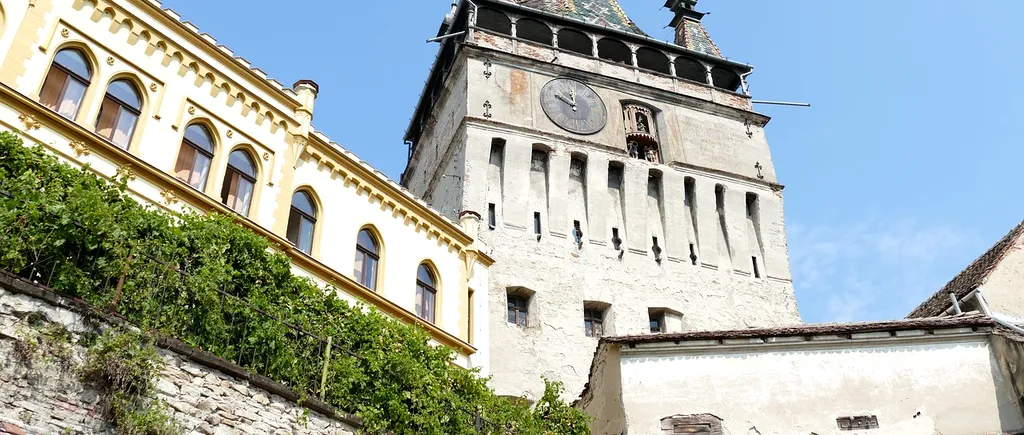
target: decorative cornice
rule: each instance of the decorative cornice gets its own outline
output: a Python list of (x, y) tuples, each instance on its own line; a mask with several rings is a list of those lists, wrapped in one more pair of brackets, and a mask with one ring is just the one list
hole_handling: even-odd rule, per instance
[(42, 126), (35, 116), (26, 114), (20, 114), (18, 118), (24, 125), (26, 130), (29, 131), (38, 129)]

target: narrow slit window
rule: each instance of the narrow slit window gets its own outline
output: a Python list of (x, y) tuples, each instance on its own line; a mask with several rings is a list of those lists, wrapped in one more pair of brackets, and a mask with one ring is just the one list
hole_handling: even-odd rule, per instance
[(696, 252), (696, 248), (694, 243), (690, 243), (689, 246), (690, 258), (692, 265), (697, 265), (697, 262), (698, 258)]
[(656, 262), (661, 263), (662, 259), (661, 255), (663, 251), (659, 244), (658, 237), (654, 236), (652, 238), (652, 252), (654, 255)]
[(613, 248), (616, 250), (620, 250), (621, 246), (622, 240), (619, 235), (619, 229), (617, 228), (612, 228), (612, 237), (611, 242), (612, 240)]
[(751, 259), (752, 259), (753, 273), (755, 278), (761, 278), (761, 274), (759, 269), (758, 260), (756, 256), (752, 256)]
[(490, 230), (494, 230), (496, 227), (496, 205), (493, 203), (488, 203), (488, 226)]
[(583, 234), (581, 228), (581, 224), (579, 220), (574, 220), (573, 225), (573, 234), (575, 242), (578, 246), (582, 245), (583, 239)]
[(534, 212), (533, 223), (534, 221), (534, 234), (538, 235), (538, 237), (541, 233), (542, 228), (541, 221), (541, 213), (539, 212)]

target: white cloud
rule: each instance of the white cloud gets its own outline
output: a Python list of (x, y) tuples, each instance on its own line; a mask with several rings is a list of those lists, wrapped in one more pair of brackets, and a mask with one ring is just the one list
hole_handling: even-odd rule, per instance
[(796, 224), (789, 227), (789, 244), (794, 281), (802, 311), (807, 321), (839, 321), (870, 320), (902, 317), (936, 290), (967, 264), (962, 259), (975, 257), (985, 245), (973, 234), (943, 223), (932, 223), (909, 219), (886, 219), (871, 217), (859, 222), (829, 226), (819, 225), (809, 227)]

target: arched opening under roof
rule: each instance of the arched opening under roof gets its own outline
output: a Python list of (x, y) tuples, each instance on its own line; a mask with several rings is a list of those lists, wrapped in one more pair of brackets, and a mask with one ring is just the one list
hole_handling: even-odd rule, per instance
[(623, 42), (610, 38), (604, 38), (598, 41), (598, 56), (602, 59), (625, 64), (632, 65), (632, 53), (628, 46)]
[(558, 31), (558, 48), (588, 56), (593, 56), (593, 41), (587, 34), (573, 29), (565, 28)]
[(518, 20), (516, 24), (516, 35), (519, 38), (546, 45), (552, 45), (553, 39), (553, 33), (550, 27), (546, 24), (532, 19), (524, 18)]
[(487, 8), (479, 8), (477, 14), (476, 23), (477, 27), (503, 34), (512, 35), (512, 23), (510, 18), (502, 12)]
[(717, 66), (712, 69), (712, 76), (713, 84), (715, 87), (735, 92), (739, 90), (741, 83), (740, 75), (734, 71), (723, 67), (717, 67)]
[(675, 62), (676, 68), (676, 77), (707, 84), (707, 70), (703, 64), (691, 58), (682, 56), (676, 58)]
[(657, 72), (664, 74), (671, 74), (670, 62), (667, 56), (660, 51), (647, 47), (642, 47), (637, 50), (637, 66), (640, 68)]

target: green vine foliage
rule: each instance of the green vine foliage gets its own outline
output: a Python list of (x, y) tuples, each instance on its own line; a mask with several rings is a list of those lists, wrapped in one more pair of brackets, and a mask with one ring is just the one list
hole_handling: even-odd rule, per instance
[[(0, 187), (11, 196), (0, 195), (0, 268), (47, 281), (52, 287), (103, 308), (116, 304), (117, 312), (145, 330), (154, 330), (189, 343), (362, 418), (368, 432), (386, 431), (398, 434), (478, 434), (474, 414), (478, 409), (489, 422), (482, 433), (545, 434), (587, 434), (587, 415), (557, 399), (562, 386), (548, 382), (546, 393), (535, 407), (496, 396), (476, 372), (456, 367), (451, 349), (431, 346), (425, 330), (400, 323), (363, 304), (350, 304), (336, 296), (336, 289), (324, 289), (292, 273), (289, 258), (273, 251), (270, 242), (222, 215), (172, 215), (140, 204), (128, 196), (124, 179), (109, 182), (81, 169), (62, 164), (39, 147), (24, 146), (15, 135), (0, 132)], [(325, 358), (325, 337), (331, 337), (335, 346), (329, 359)], [(118, 300), (113, 283), (123, 279), (123, 293)], [(283, 323), (317, 334), (295, 333)], [(325, 364), (328, 382), (320, 384)]]
[(88, 351), (85, 362), (80, 369), (80, 375), (84, 381), (94, 384), (102, 392), (108, 414), (119, 434), (132, 435), (176, 435), (182, 433), (182, 429), (170, 416), (170, 412), (166, 404), (154, 399), (154, 381), (164, 367), (164, 361), (153, 346), (150, 338), (137, 332), (130, 331), (122, 333), (109, 332), (101, 337)]

